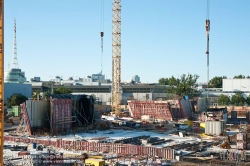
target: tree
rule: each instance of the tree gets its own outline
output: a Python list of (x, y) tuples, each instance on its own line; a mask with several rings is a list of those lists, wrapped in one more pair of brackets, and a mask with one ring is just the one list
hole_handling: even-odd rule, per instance
[(21, 94), (16, 94), (18, 95), (13, 95), (9, 97), (11, 98), (7, 98), (7, 107), (9, 108), (13, 106), (18, 106), (24, 102), (27, 102), (25, 101), (29, 99), (25, 96)]
[(168, 92), (171, 93), (178, 95), (180, 97), (184, 96), (182, 95), (186, 95), (190, 98), (194, 98), (192, 97), (199, 96), (200, 94), (200, 92), (195, 88), (197, 88), (197, 84), (196, 83), (199, 76), (195, 74), (196, 75), (187, 74), (189, 75), (184, 74), (179, 77), (181, 78), (175, 78), (173, 75), (172, 77), (168, 79), (169, 89), (168, 87)]
[(38, 94), (40, 97), (40, 91), (37, 91), (33, 93), (32, 98), (37, 98)]
[(158, 81), (160, 85), (168, 85), (169, 79), (167, 78), (160, 78)]
[(91, 94), (91, 96), (92, 96), (95, 101), (96, 99), (96, 95), (95, 94)]
[(218, 77), (217, 76), (213, 78), (209, 81), (209, 88), (222, 88), (222, 80), (228, 78), (226, 76)]
[(241, 75), (236, 76), (238, 75), (234, 76), (234, 79), (242, 79), (246, 78), (244, 75), (240, 74)]
[(245, 99), (242, 94), (243, 93), (238, 92), (240, 93), (236, 93), (236, 94), (232, 96), (231, 101), (232, 104), (238, 106), (243, 106), (245, 103)]
[(250, 95), (246, 98), (245, 102), (250, 106)]
[(69, 94), (73, 92), (69, 89), (64, 87), (58, 87), (58, 89), (57, 87), (55, 91), (54, 89), (54, 94)]
[(230, 104), (230, 100), (229, 96), (222, 94), (221, 94), (218, 99), (218, 104), (221, 105), (229, 105)]

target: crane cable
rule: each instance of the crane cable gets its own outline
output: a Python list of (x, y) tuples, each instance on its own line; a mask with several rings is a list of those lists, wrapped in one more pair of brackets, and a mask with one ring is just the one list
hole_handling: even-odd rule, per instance
[(207, 0), (207, 17), (206, 15), (207, 20), (209, 20), (209, 16), (210, 4), (210, 0)]
[(102, 65), (103, 57), (103, 44), (104, 30), (104, 0), (101, 0), (101, 18), (100, 29), (101, 43), (101, 72), (103, 69), (103, 63)]

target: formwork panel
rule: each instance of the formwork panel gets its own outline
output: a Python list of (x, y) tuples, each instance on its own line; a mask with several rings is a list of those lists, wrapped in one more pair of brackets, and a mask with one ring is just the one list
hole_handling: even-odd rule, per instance
[(66, 132), (72, 129), (72, 100), (70, 99), (51, 99), (50, 104), (51, 102), (51, 125), (52, 123), (51, 129), (51, 133), (55, 135), (60, 134), (63, 132)]
[(136, 101), (132, 100), (134, 101), (128, 101), (129, 110), (131, 111), (131, 115), (135, 118), (141, 118), (142, 115), (148, 115), (156, 119), (172, 120), (172, 116), (170, 111), (169, 109), (168, 102), (166, 101)]

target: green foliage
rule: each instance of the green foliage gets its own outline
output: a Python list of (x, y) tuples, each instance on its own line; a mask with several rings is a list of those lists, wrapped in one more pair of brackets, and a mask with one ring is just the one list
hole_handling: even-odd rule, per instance
[(250, 95), (246, 98), (245, 102), (249, 105), (250, 105)]
[(222, 80), (228, 78), (226, 76), (218, 77), (217, 76), (213, 78), (209, 81), (209, 88), (222, 88)]
[(54, 94), (69, 94), (73, 92), (69, 89), (64, 87), (58, 87), (58, 89), (57, 87), (55, 91), (54, 89)]
[(232, 104), (236, 106), (243, 106), (245, 103), (245, 99), (242, 94), (243, 93), (236, 93), (236, 94), (232, 96), (231, 101)]
[(168, 85), (169, 79), (167, 78), (160, 78), (158, 81), (160, 85)]
[(190, 98), (196, 97), (200, 95), (201, 91), (200, 93), (196, 88), (197, 88), (197, 84), (196, 83), (199, 76), (195, 74), (196, 75), (187, 74), (189, 75), (184, 74), (179, 77), (181, 78), (176, 78), (173, 76), (168, 79), (168, 83), (170, 87), (167, 90), (167, 92), (172, 93), (181, 97), (185, 95), (186, 95)]
[(40, 95), (40, 91), (36, 91), (38, 92), (34, 92), (32, 96), (32, 98), (37, 98), (37, 95)]
[(218, 99), (218, 104), (220, 105), (224, 105), (222, 106), (226, 105), (229, 105), (230, 104), (230, 100), (229, 96), (222, 94), (221, 94)]
[(45, 91), (47, 92), (43, 92), (42, 100), (43, 99), (44, 100), (49, 98), (46, 96), (51, 94), (51, 92), (49, 91)]
[(96, 95), (95, 94), (91, 94), (91, 96), (95, 99), (96, 99)]
[(16, 94), (18, 95), (13, 95), (9, 97), (11, 98), (7, 98), (7, 107), (9, 108), (13, 106), (18, 106), (24, 102), (27, 102), (25, 101), (29, 99), (25, 96), (20, 94)]
[(234, 76), (234, 79), (242, 79), (247, 78), (243, 75), (241, 74), (237, 76)]

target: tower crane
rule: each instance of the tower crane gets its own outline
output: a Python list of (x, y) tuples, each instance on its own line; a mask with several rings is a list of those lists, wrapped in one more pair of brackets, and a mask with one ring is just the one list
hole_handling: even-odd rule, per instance
[(4, 100), (3, 102), (4, 96), (4, 0), (0, 0), (0, 71), (1, 69), (0, 74), (0, 145), (0, 166), (3, 166), (3, 153), (4, 135)]
[(121, 85), (120, 87), (121, 81), (121, 0), (112, 0), (112, 112), (114, 112), (117, 116), (120, 112), (120, 105)]
[(207, 57), (207, 94), (206, 105), (208, 108), (209, 104), (209, 97), (208, 99), (209, 95), (209, 88), (208, 90), (209, 86), (209, 41), (210, 25), (209, 14), (210, 0), (207, 0), (207, 11), (206, 26), (205, 25), (206, 29), (207, 43), (207, 52), (206, 50)]

